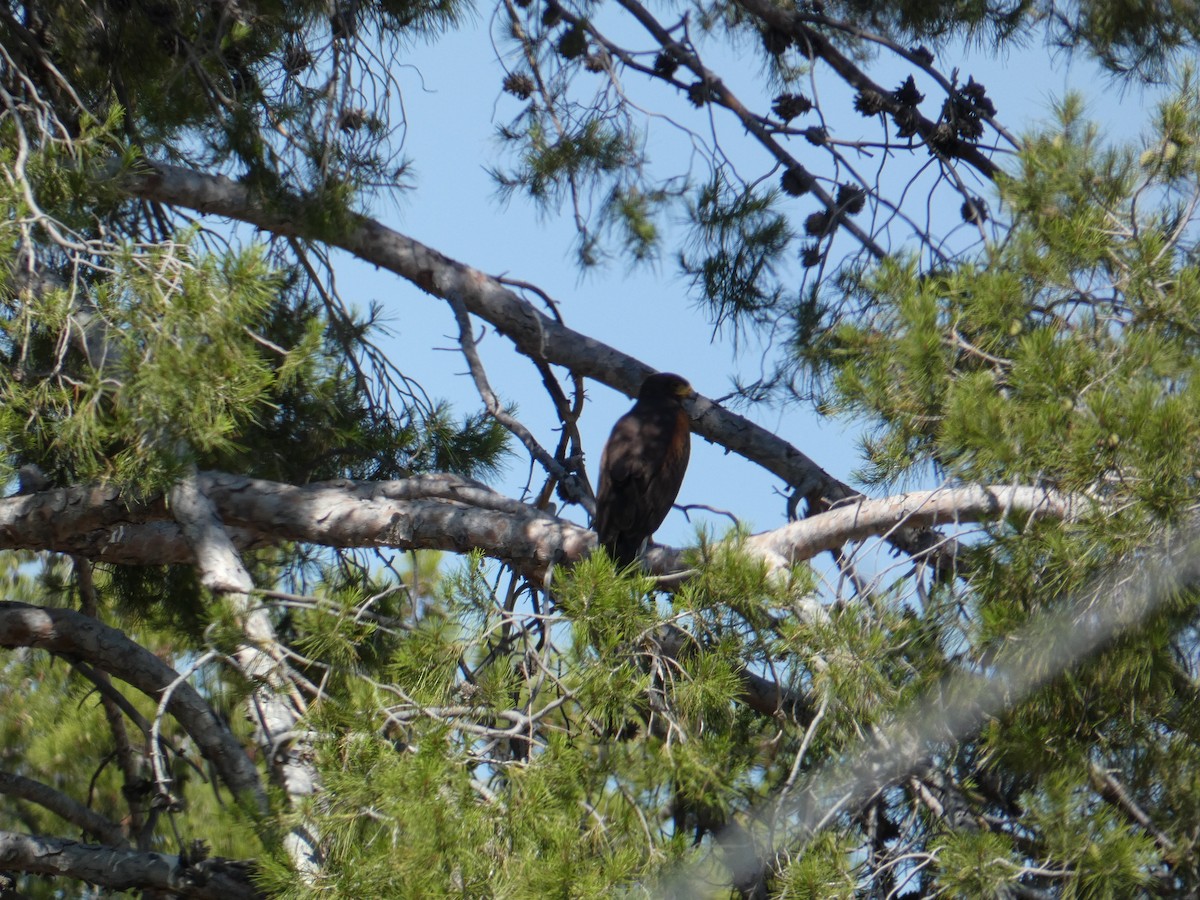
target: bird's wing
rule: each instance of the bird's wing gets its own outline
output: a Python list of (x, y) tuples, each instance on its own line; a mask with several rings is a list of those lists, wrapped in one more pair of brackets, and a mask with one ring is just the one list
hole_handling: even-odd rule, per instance
[(638, 518), (638, 508), (650, 471), (645, 458), (645, 442), (640, 422), (628, 414), (617, 421), (601, 456), (601, 479), (597, 495), (597, 514), (595, 526), (603, 538), (627, 531)]
[[(603, 540), (614, 540), (618, 534), (630, 535), (636, 532), (648, 537), (664, 519), (678, 491), (687, 459), (687, 431), (685, 418), (682, 434), (677, 434), (679, 413), (636, 408), (617, 422), (602, 454), (601, 463), (602, 478), (597, 497), (597, 516), (594, 525)], [(683, 466), (668, 464), (673, 460)]]

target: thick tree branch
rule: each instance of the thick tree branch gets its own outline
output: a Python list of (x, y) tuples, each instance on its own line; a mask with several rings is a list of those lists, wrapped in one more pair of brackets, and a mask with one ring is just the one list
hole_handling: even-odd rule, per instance
[[(160, 162), (143, 161), (138, 172), (124, 174), (122, 184), (132, 196), (245, 222), (281, 236), (323, 239), (365, 261), (401, 276), (423, 290), (448, 302), (458, 302), (514, 342), (519, 352), (538, 362), (556, 364), (633, 396), (653, 368), (546, 315), (495, 277), (486, 275), (368, 217), (348, 213), (346, 223), (332, 236), (320, 232), (315, 223), (324, 215), (296, 197), (271, 200), (222, 175), (212, 175)], [(784, 480), (797, 495), (831, 504), (859, 494), (830, 475), (805, 454), (766, 429), (698, 395), (689, 405), (693, 431), (757, 464)], [(905, 553), (927, 553), (940, 542), (926, 533), (901, 530), (889, 536), (889, 542)]]
[[(763, 558), (774, 568), (786, 568), (842, 546), (847, 543), (873, 537), (884, 538), (900, 528), (921, 529), (953, 523), (963, 524), (995, 520), (1010, 514), (1071, 520), (1079, 517), (1090, 508), (1091, 501), (1076, 495), (1067, 495), (1047, 489), (1027, 486), (972, 486), (915, 492), (878, 499), (857, 498), (835, 508), (789, 524), (778, 529), (753, 535), (746, 540), (745, 549), (751, 556)], [(651, 570), (665, 574), (683, 569), (680, 550), (655, 546), (647, 555)]]
[(1010, 514), (1033, 518), (1076, 519), (1094, 505), (1088, 499), (1043, 488), (1027, 486), (1002, 487), (971, 485), (915, 492), (878, 499), (859, 498), (817, 515), (791, 523), (779, 529), (752, 536), (747, 542), (747, 551), (789, 565), (811, 559), (823, 552), (838, 549), (846, 543), (872, 537), (886, 538), (899, 528), (925, 529), (948, 524), (962, 524), (996, 520)]
[[(131, 195), (248, 223), (275, 234), (316, 239), (321, 238), (363, 260), (393, 272), (427, 292), (446, 301), (460, 300), (470, 313), (483, 319), (515, 343), (519, 351), (534, 360), (556, 364), (634, 397), (652, 367), (571, 328), (546, 315), (500, 281), (436, 251), (365, 216), (349, 215), (345, 224), (333, 237), (316, 233), (316, 226), (305, 223), (321, 217), (297, 198), (271, 203), (246, 186), (221, 175), (211, 175), (159, 162), (145, 162), (140, 172), (125, 176), (123, 184)], [(693, 431), (759, 464), (805, 494), (825, 487), (834, 500), (854, 494), (797, 449), (765, 429), (701, 397), (692, 406)]]
[[(219, 514), (199, 484), (196, 473), (188, 473), (169, 493), (170, 508), (193, 551), (202, 584), (215, 593), (242, 595), (249, 595), (254, 587), (252, 579), (239, 558), (237, 551), (225, 530)], [(249, 630), (248, 635), (252, 641), (270, 643), (275, 639), (269, 623), (263, 619), (254, 623), (266, 629), (260, 633)]]
[[(170, 506), (195, 556), (203, 585), (226, 596), (231, 605), (247, 641), (236, 649), (234, 657), (255, 688), (251, 700), (251, 712), (257, 739), (276, 781), (280, 782), (293, 805), (316, 792), (318, 781), (310, 747), (303, 741), (281, 741), (279, 736), (297, 733), (305, 708), (288, 679), (288, 668), (268, 613), (251, 598), (254, 585), (212, 501), (194, 470), (186, 474), (170, 492)], [(309, 875), (318, 869), (319, 852), (313, 828), (298, 824), (283, 840), (298, 870)]]
[[(123, 793), (128, 811), (126, 822), (127, 833), (135, 838), (137, 849), (148, 850), (152, 827), (147, 827), (147, 820), (154, 821), (154, 813), (149, 804), (150, 797), (140, 790), (146, 761), (155, 750), (149, 744), (152, 726), (120, 690), (114, 686), (108, 673), (91, 666), (75, 657), (72, 664), (76, 672), (93, 683), (99, 693), (101, 705), (113, 738), (115, 756), (124, 780)], [(93, 577), (92, 562), (74, 555), (72, 565), (80, 599), (80, 612), (95, 619), (98, 615), (99, 599)], [(130, 738), (124, 717), (129, 718), (141, 731), (141, 743), (136, 749)]]
[[(595, 547), (595, 534), (583, 527), (504, 496), (479, 483), (455, 475), (435, 474), (388, 482), (334, 481), (297, 486), (219, 473), (198, 476), (205, 495), (212, 500), (236, 547), (264, 546), (290, 540), (339, 548), (380, 547), (441, 550), (460, 553), (476, 550), (509, 563), (538, 582), (550, 566), (579, 561)], [(830, 510), (747, 539), (746, 550), (777, 568), (786, 568), (853, 541), (887, 536), (899, 529), (994, 520), (1008, 514), (1073, 519), (1088, 511), (1091, 500), (1040, 488), (967, 486), (904, 494), (882, 499), (856, 499)], [(193, 563), (192, 552), (160, 500), (140, 502), (112, 489), (77, 487), (0, 499), (0, 549), (55, 550), (133, 564)], [(648, 569), (662, 576), (686, 570), (680, 549), (657, 546), (646, 553)]]
[(112, 821), (71, 797), (41, 782), (13, 773), (0, 771), (0, 794), (20, 798), (43, 807), (87, 833), (110, 845), (120, 848), (126, 846), (126, 838), (121, 828)]
[[(293, 540), (333, 547), (384, 547), (465, 552), (480, 549), (532, 574), (558, 562), (581, 559), (596, 544), (589, 530), (498, 494), (480, 483), (448, 474), (428, 475), (382, 483), (338, 481), (296, 486), (217, 473), (201, 475), (204, 490), (217, 507), (235, 546), (242, 549)], [(125, 496), (118, 489), (83, 486), (0, 499), (0, 549), (37, 549), (72, 553), (125, 564), (195, 563), (193, 552), (160, 497), (148, 500)]]
[[(157, 699), (163, 690), (179, 680), (178, 673), (157, 656), (130, 639), (121, 632), (74, 610), (38, 607), (12, 602), (0, 602), (0, 647), (31, 647), (80, 658), (139, 689), (148, 696)], [(252, 797), (260, 809), (266, 809), (266, 800), (257, 771), (234, 736), (194, 688), (184, 681), (174, 686), (167, 708), (196, 743), (203, 755), (212, 762), (229, 788), (236, 794)]]
[(248, 879), (250, 864), (214, 858), (190, 863), (177, 856), (90, 845), (62, 839), (0, 831), (0, 868), (34, 874), (63, 876), (117, 890), (168, 891), (175, 895), (200, 900), (254, 900), (261, 896)]

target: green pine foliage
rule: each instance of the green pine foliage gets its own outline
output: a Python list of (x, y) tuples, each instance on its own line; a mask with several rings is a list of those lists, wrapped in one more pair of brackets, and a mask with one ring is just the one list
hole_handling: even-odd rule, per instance
[[(103, 690), (117, 693), (147, 728), (157, 723), (159, 760), (137, 757), (133, 777), (122, 771), (116, 739), (103, 705), (104, 695), (98, 685), (44, 650), (27, 649), (8, 653), (0, 672), (0, 766), (4, 772), (46, 784), (119, 826), (131, 827), (128, 844), (172, 854), (197, 841), (213, 854), (237, 859), (265, 852), (261, 832), (221, 786), (215, 772), (189, 736), (169, 716), (159, 717), (156, 701), (113, 678)], [(59, 557), (34, 558), (27, 554), (4, 553), (0, 558), (6, 600), (53, 606), (79, 606), (69, 566)], [(86, 842), (103, 843), (98, 835), (86, 835), (39, 804), (6, 796), (0, 806), (0, 829), (51, 835), (72, 835)], [(196, 660), (199, 652), (180, 640), (177, 622), (165, 625), (123, 617), (128, 637), (173, 659), (180, 671)], [(239, 695), (222, 688), (223, 671), (207, 668), (193, 681), (242, 738), (249, 740), (249, 728), (238, 706)], [(32, 899), (63, 896), (63, 884), (48, 880), (31, 880), (21, 891)], [(129, 739), (136, 745), (143, 738), (133, 718), (123, 715)], [(101, 595), (108, 593), (106, 577), (96, 583)], [(99, 610), (101, 619), (113, 618), (112, 609)], [(166, 779), (153, 775), (156, 764)]]
[[(484, 563), (477, 560), (443, 581), (415, 627), (365, 639), (361, 631), (343, 632), (338, 614), (312, 613), (323, 638), (308, 644), (307, 655), (331, 666), (324, 682), (331, 696), (312, 717), (322, 735), (319, 764), (328, 789), (302, 815), (332, 837), (323, 878), (313, 885), (299, 884), (281, 859), (266, 870), (266, 883), (284, 896), (431, 896), (449, 893), (496, 897), (654, 895), (654, 886), (685, 858), (698, 822), (732, 815), (763, 796), (765, 785), (782, 777), (769, 722), (736, 705), (748, 642), (759, 641), (746, 619), (771, 615), (800, 628), (784, 610), (805, 582), (802, 572), (784, 589), (764, 577), (762, 568), (725, 549), (700, 583), (689, 586), (686, 610), (649, 602), (645, 577), (617, 572), (601, 553), (562, 575), (553, 605), (543, 620), (506, 631)], [(731, 613), (715, 599), (749, 589), (753, 612)], [(698, 636), (686, 647), (671, 649), (671, 639), (685, 628)], [(355, 649), (366, 644), (380, 653), (377, 665), (368, 665)], [(798, 876), (847, 878), (845, 872)], [(528, 726), (516, 714), (534, 717)]]
[[(892, 259), (845, 274), (841, 294), (831, 291), (820, 339), (796, 343), (797, 359), (820, 389), (825, 409), (873, 424), (864, 444), (867, 480), (888, 486), (928, 477), (955, 482), (1035, 484), (1088, 495), (1092, 510), (1075, 523), (1032, 523), (1015, 515), (987, 528), (964, 557), (969, 567), (957, 588), (937, 587), (921, 612), (949, 661), (983, 667), (1020, 650), (1010, 637), (1030, 613), (1086, 591), (1097, 573), (1135, 564), (1148, 540), (1191, 521), (1198, 487), (1197, 295), (1193, 225), (1184, 207), (1197, 189), (1200, 167), (1192, 136), (1200, 122), (1200, 105), (1190, 73), (1184, 73), (1176, 94), (1158, 110), (1157, 128), (1140, 148), (1107, 145), (1073, 99), (1060, 106), (1057, 126), (1028, 139), (1018, 167), (999, 186), (1013, 223), (1004, 238), (973, 256), (928, 269), (915, 259)], [(984, 729), (950, 767), (979, 789), (1016, 828), (930, 829), (932, 868), (920, 880), (958, 897), (1007, 896), (1033, 866), (1055, 897), (1171, 896), (1183, 875), (1161, 875), (1191, 839), (1199, 795), (1158, 768), (1168, 759), (1193, 775), (1200, 760), (1179, 756), (1193, 732), (1195, 590), (1189, 583), (1137, 629), (1109, 643), (1102, 655), (1051, 682)], [(1130, 803), (1165, 829), (1160, 842), (1129, 818)], [(1123, 801), (1095, 779), (1099, 769), (1130, 792)], [(966, 614), (940, 617), (938, 607)]]
[[(265, 810), (238, 803), (159, 701), (38, 646), (0, 647), (0, 772), (35, 780), (107, 817), (137, 849), (249, 860), (255, 884), (269, 897), (559, 897), (1060, 898), (1191, 897), (1200, 889), (1200, 720), (1196, 586), (1189, 570), (1143, 620), (1059, 673), (1069, 633), (1026, 659), (1030, 617), (1101, 597), (1126, 571), (1159, 564), (1151, 547), (1193, 529), (1200, 478), (1200, 288), (1195, 207), (1200, 193), (1200, 91), (1187, 68), (1138, 146), (1111, 145), (1072, 97), (1002, 165), (993, 194), (963, 208), (982, 242), (963, 251), (951, 238), (835, 259), (849, 223), (909, 216), (836, 155), (835, 178), (788, 158), (796, 143), (842, 154), (822, 110), (794, 91), (818, 65), (811, 46), (740, 4), (692, 5), (655, 48), (627, 53), (599, 38), (602, 9), (513, 1), (496, 10), (515, 49), (502, 89), (524, 106), (499, 135), (513, 162), (493, 166), (502, 196), (575, 212), (581, 263), (662, 256), (672, 209), (684, 212), (676, 259), (713, 324), (794, 333), (779, 378), (865, 430), (861, 484), (878, 491), (933, 484), (1029, 485), (1079, 496), (1084, 512), (1064, 523), (1006, 511), (962, 538), (953, 571), (849, 547), (831, 563), (775, 571), (745, 553), (746, 534), (700, 535), (677, 583), (616, 569), (603, 550), (536, 583), (500, 560), (343, 552), (288, 544), (243, 553), (305, 716), (269, 749), (255, 743), (257, 681), (233, 664), (245, 641), (245, 609), (204, 589), (193, 566), (112, 567), (50, 554), (0, 553), (3, 601), (85, 609), (186, 676), (267, 778), (276, 753), (300, 746), (318, 789), (298, 799), (271, 783)], [(395, 85), (377, 61), (463, 21), (470, 9), (455, 1), (17, 4), (0, 14), (0, 168), (0, 482), (34, 462), (57, 487), (95, 481), (151, 497), (197, 467), (300, 484), (342, 478), (386, 480), (435, 471), (491, 478), (509, 459), (507, 432), (486, 413), (457, 414), (380, 357), (380, 310), (347, 309), (312, 268), (374, 192), (404, 180), (385, 99)], [(1112, 70), (1155, 76), (1196, 36), (1195, 16), (1170, 4), (889, 3), (849, 0), (787, 8), (859, 65), (881, 46), (971, 38), (995, 47), (1036, 34), (1085, 50)], [(769, 171), (746, 178), (714, 136), (687, 131), (707, 172), (651, 167), (647, 132), (613, 79), (581, 102), (575, 81), (617, 70), (649, 77), (715, 123), (722, 87), (684, 64), (703, 36), (751, 51), (779, 97), (737, 121), (771, 148)], [(249, 243), (130, 199), (119, 186), (150, 157), (232, 175), (300, 232)], [(961, 129), (914, 138), (921, 91), (911, 80), (887, 96), (860, 90), (854, 106), (945, 166), (979, 142), (989, 107), (982, 87), (955, 83), (936, 123)], [(905, 721), (932, 731), (920, 760), (860, 795), (849, 789), (822, 807), (839, 771), (864, 769), (865, 747)], [(950, 734), (942, 720), (960, 685), (996, 688), (1015, 659), (1038, 677), (966, 733)], [(0, 831), (87, 838), (44, 805), (2, 794)], [(32, 899), (95, 895), (89, 886), (23, 876), (19, 891)], [(297, 827), (317, 836), (319, 869), (301, 873), (285, 838)]]
[[(1106, 147), (1072, 100), (1062, 106), (1060, 131), (1030, 138), (1019, 172), (1001, 183), (1001, 194), (1014, 219), (1010, 233), (980, 256), (928, 271), (912, 259), (889, 260), (845, 275), (845, 299), (829, 303), (823, 339), (797, 344), (798, 357), (825, 389), (824, 403), (831, 412), (867, 417), (878, 423), (868, 443), (868, 477), (889, 484), (930, 466), (937, 474), (967, 481), (1039, 481), (1071, 490), (1093, 489), (1106, 500), (1135, 500), (1156, 517), (1169, 516), (1195, 494), (1187, 455), (1166, 451), (1195, 445), (1194, 321), (1197, 313), (1196, 276), (1182, 232), (1182, 172), (1194, 183), (1196, 160), (1165, 166), (1155, 147), (1172, 146), (1173, 117), (1196, 123), (1195, 89), (1187, 82), (1162, 112), (1162, 131), (1139, 161), (1136, 151)], [(841, 311), (852, 306), (862, 314), (850, 318)]]

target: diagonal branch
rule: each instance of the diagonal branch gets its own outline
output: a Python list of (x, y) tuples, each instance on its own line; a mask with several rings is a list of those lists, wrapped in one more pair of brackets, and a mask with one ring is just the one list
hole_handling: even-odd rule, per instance
[[(158, 657), (117, 630), (71, 609), (43, 608), (15, 602), (0, 602), (0, 647), (32, 647), (81, 658), (154, 698), (178, 679), (178, 673)], [(186, 682), (176, 685), (167, 708), (196, 743), (202, 754), (211, 761), (229, 788), (237, 795), (251, 797), (259, 809), (266, 810), (266, 798), (256, 769), (239, 742), (196, 690)]]
[(1110, 772), (1093, 761), (1089, 767), (1089, 779), (1093, 787), (1102, 798), (1115, 806), (1131, 821), (1135, 823), (1148, 833), (1166, 856), (1175, 857), (1178, 851), (1176, 844), (1164, 831), (1160, 829), (1130, 794), (1129, 790)]
[[(169, 491), (170, 507), (196, 559), (203, 585), (227, 597), (246, 639), (233, 654), (240, 667), (255, 686), (250, 705), (257, 740), (277, 780), (282, 784), (290, 802), (296, 804), (317, 791), (317, 777), (310, 748), (302, 741), (280, 743), (280, 735), (296, 734), (305, 708), (287, 677), (287, 666), (267, 611), (256, 605), (251, 595), (255, 588), (216, 507), (201, 485), (199, 476), (192, 469)], [(298, 870), (309, 875), (318, 868), (318, 841), (311, 827), (300, 823), (284, 837), (284, 843)]]
[(262, 896), (251, 884), (249, 863), (214, 858), (192, 862), (178, 856), (89, 845), (70, 840), (0, 831), (0, 868), (32, 874), (65, 876), (115, 890), (164, 891), (172, 895), (203, 900), (256, 900)]
[[(519, 351), (534, 360), (559, 365), (634, 397), (652, 367), (614, 348), (571, 329), (544, 313), (497, 279), (450, 258), (412, 238), (361, 215), (348, 215), (346, 224), (328, 243), (404, 278), (426, 292), (447, 302), (457, 299), (471, 312), (513, 341)], [(247, 186), (220, 175), (211, 175), (159, 162), (145, 162), (139, 172), (124, 176), (123, 185), (131, 195), (249, 223), (271, 233), (317, 239), (316, 227), (305, 223), (318, 217), (301, 198), (287, 197), (273, 203), (256, 194)], [(835, 480), (806, 455), (763, 428), (701, 397), (692, 407), (693, 431), (768, 469), (804, 493), (823, 485), (839, 497), (855, 493)]]
[(124, 833), (120, 826), (71, 797), (39, 781), (13, 773), (0, 771), (0, 794), (20, 798), (43, 807), (87, 833), (114, 847), (126, 847), (127, 843)]
[[(435, 297), (458, 302), (514, 342), (518, 351), (535, 361), (563, 366), (577, 375), (589, 377), (633, 397), (653, 368), (589, 336), (577, 332), (542, 312), (497, 279), (453, 259), (364, 215), (347, 214), (344, 226), (331, 237), (312, 223), (322, 221), (324, 215), (300, 197), (288, 196), (272, 200), (231, 179), (160, 162), (142, 161), (137, 172), (123, 174), (121, 183), (130, 195), (245, 222), (274, 234), (311, 239), (321, 238), (361, 259), (398, 275)], [(700, 396), (689, 404), (693, 431), (779, 476), (798, 496), (834, 503), (859, 493), (831, 476), (804, 453), (766, 429)], [(927, 535), (903, 530), (891, 535), (888, 541), (905, 553), (927, 553), (940, 542)]]
[(900, 528), (926, 529), (949, 524), (962, 524), (998, 520), (1012, 513), (1032, 518), (1049, 518), (1069, 521), (1077, 519), (1097, 505), (1091, 499), (1036, 486), (994, 486), (968, 485), (907, 493), (878, 499), (857, 498), (822, 513), (752, 537), (747, 542), (747, 551), (754, 555), (781, 559), (788, 565), (812, 559), (823, 552), (838, 549), (846, 543), (873, 537), (885, 538)]
[[(902, 494), (878, 499), (856, 498), (835, 508), (747, 538), (743, 548), (749, 555), (763, 559), (773, 568), (783, 569), (814, 558), (824, 552), (837, 550), (847, 543), (873, 537), (885, 538), (900, 528), (925, 529), (948, 524), (966, 524), (1000, 519), (1010, 514), (1068, 520), (1078, 519), (1096, 505), (1088, 498), (1030, 486), (989, 486), (970, 485)], [(647, 556), (653, 571), (668, 574), (683, 568), (679, 549), (656, 547)]]

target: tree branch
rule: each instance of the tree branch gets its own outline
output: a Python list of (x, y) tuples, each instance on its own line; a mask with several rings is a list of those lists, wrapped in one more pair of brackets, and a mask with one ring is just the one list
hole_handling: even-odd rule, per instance
[[(293, 805), (316, 792), (318, 780), (310, 746), (304, 741), (280, 741), (278, 736), (298, 733), (305, 707), (288, 678), (288, 667), (269, 616), (251, 597), (254, 585), (214, 505), (193, 469), (170, 490), (170, 506), (195, 556), (203, 585), (229, 599), (246, 641), (235, 650), (234, 657), (254, 687), (250, 705), (257, 740), (272, 771)], [(297, 824), (284, 838), (284, 843), (299, 872), (310, 875), (319, 869), (318, 840), (309, 824)]]
[[(155, 818), (155, 811), (148, 802), (149, 798), (140, 789), (146, 760), (157, 749), (150, 746), (151, 725), (122, 692), (114, 686), (108, 673), (94, 668), (78, 658), (73, 658), (70, 663), (78, 673), (91, 682), (99, 692), (100, 702), (113, 738), (115, 756), (124, 781), (123, 794), (128, 809), (126, 831), (134, 837), (136, 849), (147, 850)], [(93, 577), (92, 562), (73, 555), (72, 566), (80, 598), (80, 612), (95, 619), (98, 615), (99, 599)], [(124, 717), (129, 718), (140, 730), (142, 737), (141, 747), (136, 748), (130, 739)]]
[[(73, 610), (57, 608), (42, 608), (14, 602), (0, 602), (0, 647), (32, 647), (81, 658), (133, 686), (153, 698), (179, 678), (178, 673), (155, 655), (113, 628)], [(175, 686), (167, 708), (196, 743), (202, 754), (213, 763), (227, 785), (237, 795), (250, 795), (260, 809), (266, 810), (266, 800), (257, 771), (234, 736), (195, 689), (185, 682)]]
[[(395, 273), (435, 297), (448, 301), (459, 299), (471, 314), (478, 316), (514, 342), (521, 353), (535, 360), (562, 366), (634, 397), (652, 367), (571, 328), (543, 313), (496, 278), (489, 276), (362, 215), (352, 215), (330, 242), (365, 261)], [(140, 171), (124, 176), (123, 185), (131, 195), (249, 223), (274, 234), (317, 239), (315, 226), (306, 226), (307, 219), (316, 217), (298, 197), (269, 202), (246, 186), (221, 175), (211, 175), (159, 162), (144, 162)], [(805, 494), (827, 484), (835, 499), (856, 493), (835, 480), (808, 457), (767, 430), (701, 397), (692, 405), (693, 431), (765, 467)]]
[[(998, 519), (1011, 514), (1072, 520), (1082, 515), (1093, 502), (1085, 498), (1031, 486), (971, 486), (907, 493), (879, 499), (857, 498), (835, 508), (747, 538), (743, 549), (752, 556), (763, 558), (774, 568), (782, 569), (813, 558), (826, 551), (836, 550), (847, 543), (873, 537), (885, 538), (898, 529), (924, 529), (951, 523), (963, 524)], [(646, 554), (650, 567), (655, 573), (669, 574), (683, 569), (681, 550), (655, 546)]]
[[(578, 525), (502, 495), (477, 482), (451, 474), (433, 474), (386, 482), (331, 481), (298, 486), (220, 473), (203, 473), (198, 478), (238, 547), (267, 546), (290, 540), (338, 548), (383, 547), (407, 550), (432, 549), (461, 553), (477, 550), (506, 562), (539, 583), (550, 566), (580, 561), (595, 547), (595, 534)], [(1031, 486), (966, 486), (905, 494), (879, 499), (859, 499), (747, 539), (745, 549), (775, 568), (786, 568), (848, 543), (871, 537), (887, 538), (898, 530), (994, 520), (1010, 514), (1074, 520), (1090, 508), (1091, 500)], [(140, 502), (115, 490), (83, 486), (0, 499), (0, 549), (55, 550), (131, 564), (194, 563), (191, 551), (160, 499)], [(653, 574), (670, 575), (686, 571), (680, 549), (655, 545), (646, 553), (646, 565)]]
[(1104, 800), (1115, 806), (1131, 821), (1135, 823), (1151, 836), (1162, 852), (1169, 858), (1175, 858), (1177, 854), (1177, 847), (1170, 837), (1158, 827), (1131, 795), (1124, 785), (1107, 770), (1093, 761), (1089, 767), (1089, 779), (1093, 787)]
[(517, 419), (504, 409), (490, 384), (477, 348), (478, 341), (474, 335), (468, 311), (463, 303), (457, 298), (449, 298), (460, 331), (459, 342), (478, 392), (489, 414), (520, 441), (527, 451), (544, 469), (550, 477), (564, 487), (567, 497), (585, 508), (590, 515), (595, 513), (595, 500), (582, 487), (574, 473), (567, 470), (563, 463), (541, 446), (531, 432)]
[[(699, 58), (676, 42), (668, 31), (636, 0), (617, 0), (662, 46), (682, 62), (699, 78), (714, 101), (732, 112), (751, 135), (785, 168), (801, 173), (811, 191), (827, 209), (835, 209), (838, 205), (835, 199), (812, 175), (775, 137), (763, 124), (761, 120), (748, 109), (716, 74), (705, 66)], [(849, 232), (875, 259), (883, 259), (889, 254), (875, 241), (873, 237), (844, 215), (838, 218), (837, 224)]]
[(779, 529), (752, 536), (747, 542), (747, 552), (779, 561), (787, 566), (813, 558), (823, 552), (837, 549), (846, 543), (872, 537), (885, 538), (898, 529), (925, 529), (947, 524), (997, 520), (1013, 513), (1035, 518), (1077, 519), (1094, 503), (1078, 495), (1068, 495), (1045, 488), (1026, 486), (968, 486), (914, 492), (878, 499), (859, 498), (817, 515), (791, 523)]
[[(364, 215), (347, 214), (347, 221), (328, 242), (363, 260), (395, 273), (433, 296), (462, 305), (514, 342), (519, 352), (538, 362), (559, 365), (634, 397), (652, 367), (569, 327), (542, 312), (497, 279), (453, 259)], [(228, 177), (203, 173), (170, 164), (142, 160), (136, 172), (123, 174), (121, 183), (130, 195), (241, 221), (282, 236), (325, 239), (326, 235), (307, 222), (320, 221), (321, 215), (299, 197), (266, 198)], [(698, 395), (688, 406), (693, 432), (755, 463), (784, 480), (797, 495), (832, 503), (858, 496), (858, 492), (834, 478), (801, 451), (764, 428)], [(903, 552), (929, 554), (932, 547), (947, 548), (935, 537), (905, 529), (889, 535), (889, 542)], [(948, 561), (934, 558), (934, 564), (944, 567)]]
[(13, 773), (0, 771), (0, 793), (23, 799), (43, 807), (85, 832), (114, 847), (121, 848), (127, 845), (126, 837), (120, 826), (71, 797), (41, 782)]
[(213, 858), (191, 863), (177, 856), (81, 844), (70, 840), (0, 831), (0, 869), (9, 869), (32, 874), (59, 875), (117, 890), (170, 891), (175, 895), (202, 900), (254, 900), (262, 896), (249, 881), (250, 863)]

